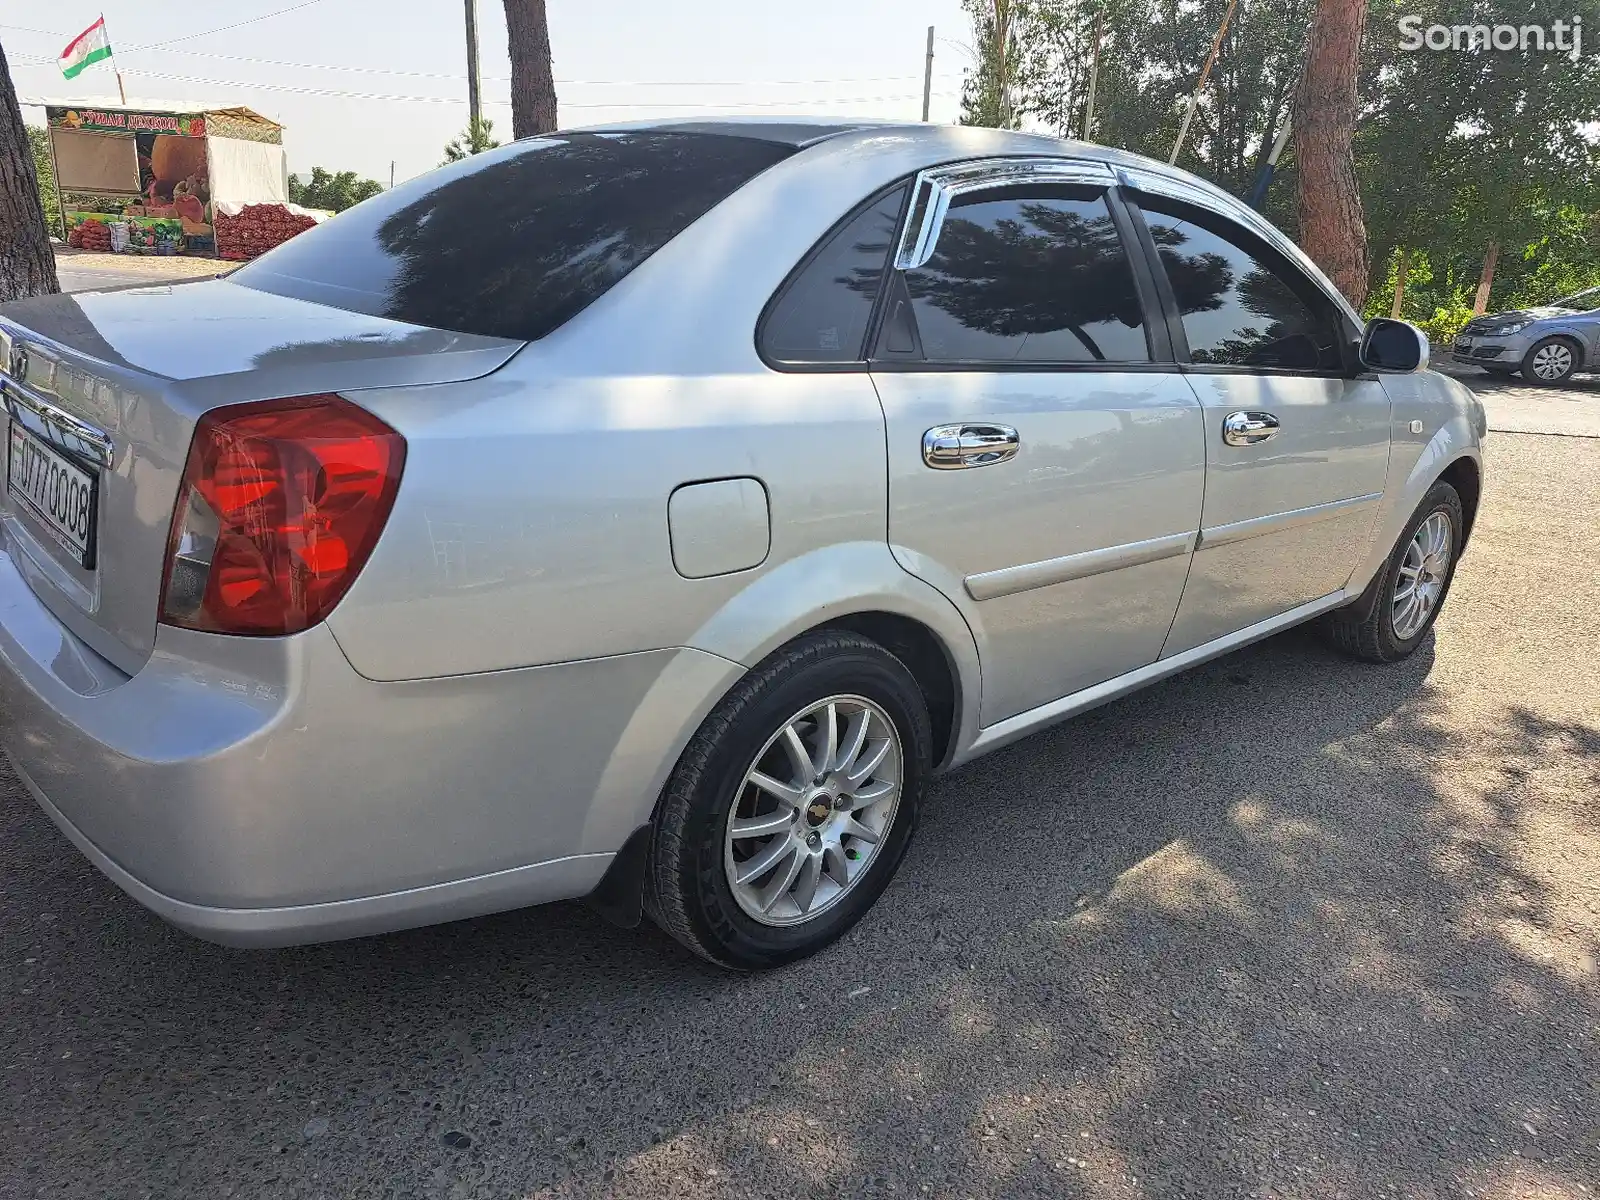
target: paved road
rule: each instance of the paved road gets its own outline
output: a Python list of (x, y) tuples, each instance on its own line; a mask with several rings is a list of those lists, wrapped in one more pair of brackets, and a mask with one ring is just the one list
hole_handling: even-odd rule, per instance
[(123, 897), (79, 857), (0, 767), (0, 1197), (971, 1196), (1583, 1197), (1600, 1187), (1600, 853), (1599, 440), (1503, 434), (1490, 445), (1493, 488), (1436, 638), (1408, 663), (1380, 670), (1335, 659), (1309, 634), (1289, 634), (1036, 737), (939, 781), (911, 856), (881, 905), (847, 941), (807, 964), (758, 978), (713, 972), (649, 929), (618, 932), (574, 904), (352, 943), (270, 953), (229, 952), (176, 934)]
[(1475, 390), (1483, 400), (1490, 419), (1490, 430), (1505, 432), (1542, 433), (1569, 436), (1600, 437), (1600, 376), (1578, 375), (1566, 384), (1558, 387), (1535, 386), (1521, 379), (1491, 376), (1475, 368), (1461, 368), (1448, 371)]

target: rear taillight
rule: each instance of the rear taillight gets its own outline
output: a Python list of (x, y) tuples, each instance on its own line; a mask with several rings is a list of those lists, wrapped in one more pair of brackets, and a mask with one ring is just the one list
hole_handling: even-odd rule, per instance
[(405, 440), (377, 418), (336, 395), (319, 395), (231, 406), (206, 413), (197, 424), (174, 514), (164, 576), (160, 618), (166, 623), (200, 630), (245, 635), (280, 635), (298, 632), (323, 620), (342, 597), (373, 549), (393, 504), (405, 455)]

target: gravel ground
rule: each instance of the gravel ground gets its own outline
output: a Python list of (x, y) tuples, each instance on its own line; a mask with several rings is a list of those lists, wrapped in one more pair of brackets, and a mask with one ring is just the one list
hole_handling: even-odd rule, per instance
[(213, 276), (231, 269), (238, 264), (214, 259), (179, 256), (142, 256), (86, 251), (57, 246), (55, 252), (58, 276), (63, 292), (75, 292), (144, 284), (173, 283), (189, 279)]
[(852, 937), (809, 963), (758, 978), (713, 972), (649, 929), (618, 932), (575, 904), (352, 943), (268, 953), (224, 951), (173, 932), (118, 893), (74, 853), (6, 772), (0, 775), (0, 1195), (65, 1197), (1028, 1196), (1584, 1197), (1600, 1186), (1600, 871), (1599, 440), (1505, 434), (1489, 446), (1492, 489), (1436, 636), (1408, 663), (1381, 669), (1336, 660), (1310, 634), (1291, 633), (1043, 734), (939, 781), (901, 876)]

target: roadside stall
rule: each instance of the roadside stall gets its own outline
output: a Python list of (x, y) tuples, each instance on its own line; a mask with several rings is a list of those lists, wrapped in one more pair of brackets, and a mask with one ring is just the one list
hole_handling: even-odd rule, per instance
[(198, 107), (182, 111), (109, 107), (46, 105), (47, 126), (63, 223), (62, 234), (70, 246), (145, 254), (218, 254), (217, 213), (236, 214), (247, 206), (269, 205), (290, 211), (283, 127), (245, 107)]

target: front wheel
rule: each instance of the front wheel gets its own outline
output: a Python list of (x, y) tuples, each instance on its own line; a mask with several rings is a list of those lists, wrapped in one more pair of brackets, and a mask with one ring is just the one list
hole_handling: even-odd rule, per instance
[(1326, 618), (1325, 629), (1336, 647), (1354, 657), (1377, 663), (1389, 663), (1408, 657), (1421, 643), (1438, 614), (1451, 585), (1465, 527), (1463, 506), (1455, 487), (1441, 480), (1433, 485), (1414, 514), (1382, 570), (1356, 604), (1335, 611)]
[(744, 969), (776, 966), (812, 954), (847, 931), (884, 891), (907, 847), (931, 768), (932, 738), (926, 704), (915, 679), (900, 660), (876, 643), (848, 631), (823, 631), (781, 648), (746, 676), (709, 716), (685, 750), (659, 804), (646, 886), (646, 908), (656, 923), (690, 949), (715, 963)]
[(1530, 382), (1538, 384), (1555, 384), (1562, 383), (1569, 379), (1578, 368), (1578, 357), (1572, 343), (1560, 337), (1550, 337), (1542, 340), (1534, 345), (1525, 356), (1521, 369), (1522, 376)]

